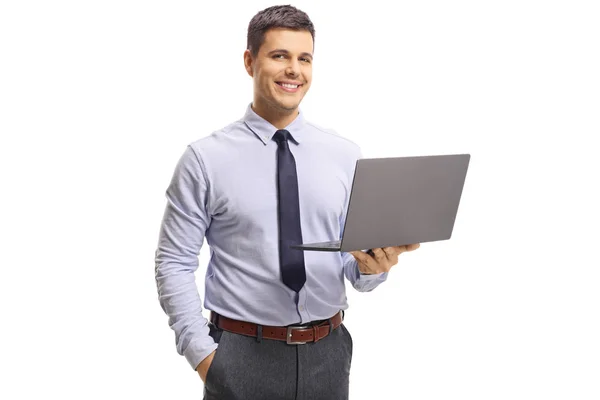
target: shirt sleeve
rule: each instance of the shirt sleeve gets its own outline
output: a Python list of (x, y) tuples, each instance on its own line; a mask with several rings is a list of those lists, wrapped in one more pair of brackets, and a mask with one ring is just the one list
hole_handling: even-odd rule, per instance
[(387, 280), (388, 274), (387, 272), (376, 274), (368, 274), (370, 275), (361, 274), (358, 267), (358, 263), (352, 254), (343, 252), (342, 255), (345, 276), (352, 284), (355, 289), (360, 292), (370, 292), (382, 283)]
[[(383, 282), (387, 280), (388, 273), (372, 274), (369, 275), (361, 274), (358, 267), (358, 263), (352, 254), (344, 252), (342, 252), (341, 255), (345, 275), (355, 289), (360, 292), (368, 292), (373, 290)], [(346, 213), (348, 208), (354, 170), (356, 164), (356, 160), (362, 157), (362, 150), (357, 146), (357, 150), (349, 176), (350, 177), (348, 185), (347, 195), (340, 220), (340, 240), (345, 227)]]
[(198, 256), (211, 220), (207, 207), (207, 183), (202, 168), (201, 160), (192, 147), (188, 146), (178, 162), (166, 193), (167, 202), (160, 229), (158, 245), (155, 255), (155, 276), (158, 293), (159, 302), (163, 310), (168, 316), (169, 325), (175, 334), (176, 348), (179, 354), (185, 357), (193, 369), (218, 346), (209, 334), (208, 320), (202, 316), (202, 305), (194, 275), (198, 267)]

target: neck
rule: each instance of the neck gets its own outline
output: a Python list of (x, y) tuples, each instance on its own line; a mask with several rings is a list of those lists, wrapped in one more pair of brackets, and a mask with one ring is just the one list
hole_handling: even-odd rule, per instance
[(259, 102), (255, 100), (251, 106), (253, 111), (258, 115), (270, 123), (278, 129), (283, 129), (291, 123), (298, 116), (299, 112), (297, 108), (293, 110), (281, 110), (273, 108), (268, 105), (264, 105)]

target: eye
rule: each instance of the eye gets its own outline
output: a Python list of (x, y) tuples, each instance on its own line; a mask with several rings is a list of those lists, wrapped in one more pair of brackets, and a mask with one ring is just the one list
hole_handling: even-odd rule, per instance
[(285, 55), (281, 54), (276, 54), (271, 58), (276, 59), (284, 59), (285, 57)]
[(308, 58), (304, 57), (305, 58), (301, 58), (300, 60), (307, 63), (309, 63), (312, 61)]

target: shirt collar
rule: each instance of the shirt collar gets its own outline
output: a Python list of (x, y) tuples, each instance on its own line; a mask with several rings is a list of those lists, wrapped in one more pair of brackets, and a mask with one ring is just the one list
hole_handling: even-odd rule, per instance
[[(252, 108), (252, 104), (250, 103), (243, 118), (244, 122), (253, 133), (266, 145), (271, 141), (273, 136), (278, 129), (259, 115), (255, 113)], [(298, 116), (288, 125), (284, 128), (290, 132), (293, 141), (299, 144), (302, 139), (302, 128), (305, 123), (303, 113), (299, 110)]]

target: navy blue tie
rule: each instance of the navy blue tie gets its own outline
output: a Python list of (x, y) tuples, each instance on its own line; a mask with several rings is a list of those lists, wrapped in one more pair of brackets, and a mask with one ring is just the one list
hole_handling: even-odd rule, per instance
[(278, 174), (278, 209), (280, 266), (282, 278), (285, 285), (296, 292), (300, 291), (306, 281), (304, 255), (303, 251), (288, 248), (292, 244), (302, 244), (302, 238), (299, 203), (298, 184), (295, 160), (289, 148), (288, 140), (292, 137), (287, 130), (278, 130), (273, 138), (278, 144), (277, 156)]

